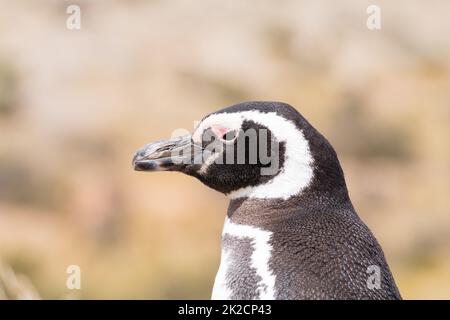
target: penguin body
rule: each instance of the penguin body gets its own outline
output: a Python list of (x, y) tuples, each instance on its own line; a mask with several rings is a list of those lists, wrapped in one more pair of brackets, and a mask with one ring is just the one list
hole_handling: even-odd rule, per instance
[[(314, 199), (311, 207), (305, 206), (303, 200), (297, 199), (290, 204), (264, 200), (232, 200), (223, 232), (221, 266), (217, 275), (212, 298), (224, 299), (399, 299), (400, 295), (388, 266), (381, 248), (370, 231), (351, 208), (331, 208), (327, 205), (319, 209)], [(371, 288), (368, 284), (371, 275), (372, 266), (380, 267), (380, 288)], [(231, 222), (242, 228), (242, 234), (228, 232)], [(258, 245), (271, 253), (262, 258), (256, 251)], [(255, 230), (271, 236), (252, 236), (257, 233), (243, 229), (250, 226)], [(252, 259), (267, 268), (255, 268)], [(257, 287), (245, 285), (247, 283), (258, 283)], [(301, 210), (295, 201), (302, 201)], [(242, 257), (243, 252), (252, 252)], [(263, 272), (270, 269), (270, 274)]]
[[(191, 136), (181, 142), (170, 142), (170, 149), (190, 150), (183, 163), (173, 163), (176, 157), (167, 155), (168, 145), (160, 142), (145, 147), (138, 152), (134, 160), (135, 169), (150, 171), (160, 170), (179, 171), (194, 176), (208, 186), (227, 195), (231, 199), (223, 229), (221, 262), (213, 288), (212, 299), (402, 299), (380, 246), (366, 225), (360, 220), (351, 203), (347, 190), (343, 173), (336, 154), (330, 143), (291, 106), (277, 102), (246, 102), (220, 110), (204, 118)], [(216, 142), (219, 147), (206, 151), (211, 141)], [(253, 142), (247, 132), (258, 132)], [(261, 150), (270, 155), (270, 161), (261, 155)], [(258, 150), (256, 160), (252, 158), (251, 151)], [(240, 145), (244, 150), (244, 157), (239, 155)], [(203, 160), (195, 162), (201, 153)]]

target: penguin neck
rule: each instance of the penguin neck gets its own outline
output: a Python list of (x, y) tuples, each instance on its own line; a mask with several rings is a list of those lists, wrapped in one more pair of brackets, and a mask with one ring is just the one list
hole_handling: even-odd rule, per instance
[(321, 214), (321, 212), (334, 212), (337, 214), (344, 212), (355, 212), (347, 192), (346, 188), (331, 193), (327, 192), (320, 192), (314, 188), (314, 184), (302, 193), (294, 196), (288, 199), (262, 199), (246, 197), (247, 198), (230, 199), (227, 216), (231, 222), (240, 224), (249, 225), (265, 229), (269, 229), (275, 224), (284, 222), (290, 219), (301, 219), (301, 215), (312, 214)]

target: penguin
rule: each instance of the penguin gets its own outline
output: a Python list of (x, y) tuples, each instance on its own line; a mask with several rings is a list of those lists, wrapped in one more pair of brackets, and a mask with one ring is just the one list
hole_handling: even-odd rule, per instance
[(252, 101), (237, 104), (207, 115), (198, 125), (192, 134), (149, 144), (137, 151), (133, 159), (134, 169), (138, 171), (178, 171), (196, 178), (206, 185), (228, 196), (230, 201), (223, 229), (221, 259), (212, 292), (212, 299), (249, 300), (253, 299), (272, 300), (323, 299), (327, 300), (358, 299), (402, 299), (381, 247), (369, 229), (357, 214), (350, 200), (343, 172), (336, 153), (328, 140), (311, 125), (295, 108), (282, 102)]

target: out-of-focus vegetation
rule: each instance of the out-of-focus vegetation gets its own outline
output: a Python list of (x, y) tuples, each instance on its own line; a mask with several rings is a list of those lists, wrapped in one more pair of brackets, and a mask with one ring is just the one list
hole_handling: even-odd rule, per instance
[[(404, 298), (450, 298), (449, 125), (450, 93), (449, 1), (382, 1), (382, 30), (372, 32), (366, 28), (366, 8), (373, 2), (364, 0), (328, 1), (267, 0), (259, 1), (77, 1), (82, 11), (82, 30), (69, 31), (66, 27), (68, 1), (0, 1), (0, 298), (209, 298), (219, 261), (221, 228), (228, 200), (189, 177), (168, 173), (145, 174), (133, 172), (130, 163), (134, 150), (149, 141), (169, 136), (176, 127), (192, 130), (195, 121), (211, 111), (245, 100), (281, 100), (293, 105), (331, 140), (340, 157), (354, 205), (381, 243)], [(73, 263), (81, 267), (82, 289), (73, 293), (66, 288), (66, 268)]]

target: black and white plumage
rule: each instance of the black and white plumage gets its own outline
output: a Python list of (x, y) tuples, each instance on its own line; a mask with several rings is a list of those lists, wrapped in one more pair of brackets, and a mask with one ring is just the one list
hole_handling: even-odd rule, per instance
[[(213, 298), (218, 299), (397, 299), (401, 298), (380, 246), (368, 228), (359, 218), (350, 201), (343, 173), (336, 154), (330, 143), (291, 106), (277, 102), (246, 102), (223, 109), (204, 118), (191, 136), (153, 143), (138, 151), (133, 161), (136, 170), (146, 171), (165, 170), (182, 172), (197, 178), (209, 187), (228, 195), (230, 202), (222, 236), (222, 249), (221, 262), (213, 290)], [(271, 155), (269, 164), (258, 157), (252, 162), (248, 150), (265, 147), (264, 151)], [(368, 286), (368, 280), (371, 275), (368, 271), (373, 266), (379, 269), (380, 282), (378, 287)], [(263, 144), (251, 144), (244, 134), (250, 130), (258, 132), (266, 131), (266, 135), (257, 135), (258, 141), (265, 140)], [(237, 161), (238, 142), (247, 150), (244, 154), (245, 161)], [(220, 146), (212, 151), (206, 149), (211, 141)], [(275, 161), (275, 170), (262, 172), (273, 167)], [(225, 159), (235, 159), (231, 164)]]

